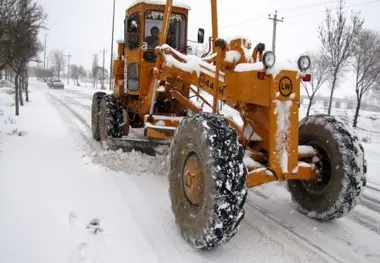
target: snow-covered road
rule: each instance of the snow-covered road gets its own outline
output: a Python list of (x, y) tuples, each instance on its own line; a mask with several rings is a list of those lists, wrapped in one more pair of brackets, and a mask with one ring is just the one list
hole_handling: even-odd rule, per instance
[[(310, 219), (297, 212), (283, 183), (274, 183), (251, 189), (245, 206), (246, 214), (238, 234), (226, 245), (211, 251), (197, 251), (186, 244), (176, 228), (168, 194), (167, 165), (167, 155), (148, 156), (137, 152), (104, 152), (98, 143), (92, 140), (90, 126), (90, 112), (93, 90), (86, 88), (68, 88), (64, 90), (49, 90), (44, 83), (31, 82), (31, 102), (21, 109), (21, 117), (12, 117), (13, 109), (9, 107), (9, 95), (0, 92), (0, 262), (31, 262), (35, 263), (52, 262), (179, 262), (237, 262), (380, 262), (380, 183), (376, 173), (380, 168), (380, 142), (374, 140), (372, 144), (365, 145), (368, 158), (369, 183), (364, 193), (362, 202), (345, 218), (333, 222), (323, 223)], [(95, 234), (85, 228), (89, 221), (98, 217), (102, 231)], [(7, 134), (17, 128), (14, 137)], [(28, 132), (22, 136), (16, 136), (19, 131)], [(16, 123), (11, 124), (10, 119), (15, 119)]]

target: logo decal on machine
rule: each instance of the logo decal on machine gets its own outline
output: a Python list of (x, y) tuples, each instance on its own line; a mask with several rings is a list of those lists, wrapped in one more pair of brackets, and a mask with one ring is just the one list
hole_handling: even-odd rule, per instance
[(282, 96), (287, 97), (292, 93), (293, 89), (293, 85), (291, 79), (287, 77), (283, 77), (280, 81), (279, 86), (279, 92), (280, 92)]

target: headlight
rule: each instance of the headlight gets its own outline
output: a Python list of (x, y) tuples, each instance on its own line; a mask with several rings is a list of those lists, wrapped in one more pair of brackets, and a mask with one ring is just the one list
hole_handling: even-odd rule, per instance
[(275, 62), (275, 56), (273, 52), (272, 51), (268, 51), (264, 53), (263, 58), (263, 63), (266, 68), (270, 68), (274, 66)]
[(311, 61), (309, 57), (305, 55), (304, 55), (300, 57), (298, 61), (298, 66), (301, 71), (305, 71), (309, 69), (311, 64)]

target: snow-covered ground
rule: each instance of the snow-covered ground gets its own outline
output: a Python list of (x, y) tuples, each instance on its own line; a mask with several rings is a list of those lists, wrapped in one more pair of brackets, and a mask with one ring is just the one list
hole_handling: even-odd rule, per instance
[[(179, 262), (216, 262), (220, 263), (233, 262), (380, 262), (380, 177), (377, 172), (380, 168), (380, 125), (379, 114), (363, 112), (357, 131), (360, 137), (370, 137), (369, 143), (363, 143), (368, 161), (368, 186), (364, 192), (362, 202), (347, 217), (333, 222), (323, 223), (310, 219), (297, 212), (283, 183), (271, 183), (250, 190), (246, 206), (246, 216), (237, 235), (227, 244), (212, 251), (198, 251), (187, 245), (176, 228), (168, 194), (168, 181), (166, 177), (168, 160), (166, 154), (153, 157), (136, 152), (106, 152), (91, 138), (90, 123), (90, 111), (93, 89), (82, 87), (67, 87), (63, 90), (49, 90), (45, 84), (30, 80), (31, 102), (22, 107), (20, 117), (14, 117), (13, 96), (7, 93), (8, 89), (0, 88), (0, 262), (50, 263), (55, 262)], [(372, 116), (375, 120), (364, 116)]]

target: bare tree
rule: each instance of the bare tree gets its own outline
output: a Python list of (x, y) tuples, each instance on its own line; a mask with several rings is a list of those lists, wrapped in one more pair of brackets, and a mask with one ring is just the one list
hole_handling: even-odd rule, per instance
[(72, 65), (70, 66), (71, 68), (70, 70), (71, 74), (71, 78), (75, 80), (76, 80), (77, 86), (79, 86), (79, 79), (86, 76), (86, 72), (83, 66)]
[(309, 99), (309, 104), (307, 110), (306, 116), (309, 116), (311, 107), (316, 94), (323, 85), (327, 83), (330, 78), (330, 73), (328, 67), (328, 63), (323, 55), (319, 52), (315, 52), (308, 54), (311, 60), (311, 65), (309, 71), (312, 76), (311, 82), (306, 82), (302, 81), (302, 84), (306, 91), (307, 95)]
[(22, 91), (20, 87), (20, 78), (26, 73), (28, 61), (37, 61), (38, 54), (42, 49), (42, 47), (38, 40), (38, 32), (43, 26), (46, 16), (41, 6), (31, 0), (17, 0), (13, 6), (12, 13), (13, 14), (8, 22), (8, 39), (10, 44), (7, 53), (7, 58), (6, 60), (8, 65), (15, 73), (15, 114), (19, 116), (19, 103), (23, 106)]
[(12, 35), (11, 26), (11, 22), (16, 14), (17, 8), (16, 4), (18, 0), (0, 0), (0, 70), (4, 70), (8, 67), (8, 63), (12, 60), (9, 54), (10, 49), (12, 46), (12, 40), (11, 33)]
[(353, 65), (355, 70), (356, 76), (356, 82), (355, 89), (357, 104), (353, 123), (353, 127), (357, 127), (357, 123), (363, 97), (368, 91), (374, 88), (378, 85), (377, 81), (380, 75), (380, 38), (379, 34), (373, 31), (369, 30), (363, 30), (360, 34), (355, 44), (355, 50), (354, 61)]
[(94, 54), (93, 57), (92, 65), (91, 74), (93, 81), (94, 87), (96, 87), (96, 81), (98, 77), (100, 70), (100, 68), (98, 64), (99, 64), (99, 58), (97, 54)]
[(345, 0), (338, 0), (336, 14), (334, 15), (331, 9), (326, 9), (325, 21), (319, 26), (318, 33), (322, 46), (322, 54), (327, 60), (331, 74), (331, 87), (330, 100), (328, 110), (328, 114), (331, 114), (332, 102), (335, 90), (344, 70), (349, 66), (349, 59), (353, 56), (354, 48), (353, 43), (358, 36), (364, 22), (359, 13), (355, 13), (351, 12), (351, 18), (348, 20), (344, 13)]
[(60, 73), (63, 71), (66, 64), (67, 63), (64, 51), (57, 49), (56, 49), (51, 52), (50, 56), (53, 70), (57, 74), (57, 78), (60, 79)]

